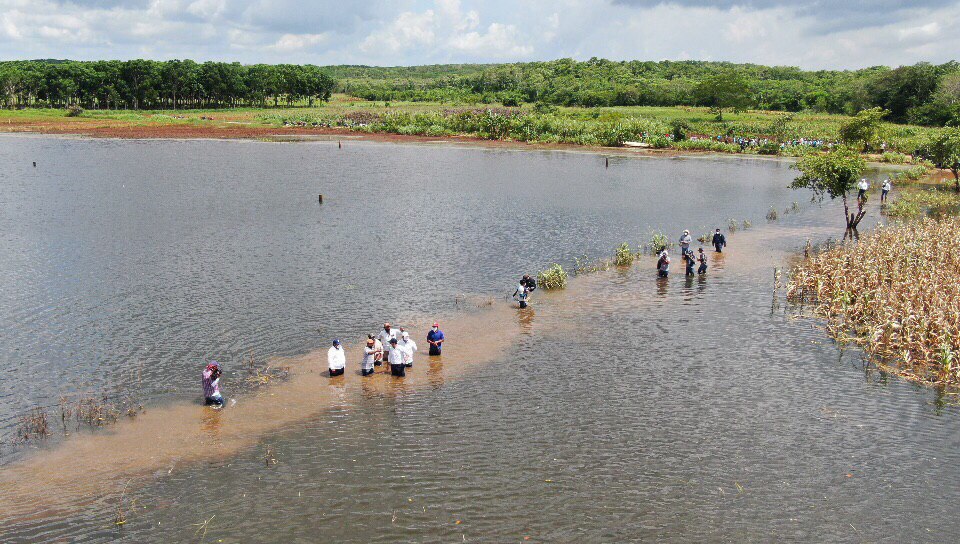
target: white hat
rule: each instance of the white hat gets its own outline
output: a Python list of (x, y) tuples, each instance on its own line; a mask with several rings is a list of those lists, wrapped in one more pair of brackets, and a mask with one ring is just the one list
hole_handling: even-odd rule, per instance
[(402, 337), (404, 338), (408, 338), (409, 337), (409, 333), (405, 331), (402, 333)]

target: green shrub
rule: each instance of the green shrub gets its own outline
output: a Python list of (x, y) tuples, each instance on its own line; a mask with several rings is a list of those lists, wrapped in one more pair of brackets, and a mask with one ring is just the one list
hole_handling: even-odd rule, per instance
[(760, 145), (757, 149), (757, 153), (763, 155), (778, 155), (780, 152), (780, 146), (775, 142), (767, 142)]
[(567, 286), (568, 278), (567, 272), (563, 269), (561, 265), (554, 263), (547, 269), (539, 272), (537, 276), (537, 282), (540, 287), (546, 290), (557, 289), (563, 289)]
[(660, 231), (652, 232), (648, 243), (651, 254), (657, 255), (669, 246), (669, 240), (666, 234)]
[(632, 252), (630, 246), (627, 242), (623, 242), (616, 250), (614, 260), (614, 264), (617, 266), (630, 266), (634, 263), (635, 256)]

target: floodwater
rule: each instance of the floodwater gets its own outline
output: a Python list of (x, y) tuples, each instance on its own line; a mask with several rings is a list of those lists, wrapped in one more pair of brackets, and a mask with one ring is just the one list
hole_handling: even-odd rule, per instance
[[(149, 142), (0, 136), (0, 541), (263, 542), (530, 541), (949, 541), (957, 531), (959, 412), (942, 396), (873, 371), (854, 350), (842, 351), (773, 288), (773, 268), (787, 266), (809, 238), (816, 244), (843, 234), (836, 204), (812, 205), (807, 194), (785, 188), (793, 175), (786, 162), (715, 157), (672, 159), (604, 157), (587, 153), (375, 144), (154, 141)], [(645, 242), (652, 231), (704, 233), (733, 219), (752, 221), (753, 228), (728, 234), (730, 246), (705, 277), (685, 280), (678, 262), (669, 281), (656, 281), (651, 257), (631, 268), (578, 276), (563, 293), (537, 292), (532, 309), (520, 312), (503, 299), (520, 273), (586, 256), (609, 256), (619, 242)], [(104, 429), (13, 447), (18, 416), (38, 404), (54, 412), (60, 395), (136, 396), (147, 412)], [(423, 350), (407, 380), (357, 377), (359, 341), (386, 319), (410, 327)], [(208, 357), (226, 362), (225, 391), (237, 403), (218, 413), (198, 405), (199, 373)], [(291, 367), (290, 378), (255, 389), (242, 382), (241, 359), (252, 351), (257, 359)], [(333, 381), (323, 375), (325, 348), (338, 335), (348, 348), (348, 376)], [(426, 358), (423, 333), (438, 318), (450, 339), (442, 360)], [(763, 219), (771, 205), (781, 212), (776, 223)], [(119, 500), (127, 523), (114, 525)]]

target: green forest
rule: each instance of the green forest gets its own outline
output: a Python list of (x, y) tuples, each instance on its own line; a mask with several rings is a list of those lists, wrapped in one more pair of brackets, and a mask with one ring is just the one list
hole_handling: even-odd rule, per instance
[(42, 60), (0, 62), (0, 103), (5, 107), (46, 107), (63, 108), (74, 106), (90, 109), (178, 109), (307, 104), (329, 99), (335, 83), (327, 71), (312, 65), (277, 65), (210, 62), (198, 63), (191, 60), (152, 61), (148, 60), (108, 61), (68, 61)]
[(172, 109), (314, 105), (337, 92), (368, 100), (466, 104), (539, 105), (544, 107), (683, 106), (709, 107), (722, 119), (723, 111), (759, 110), (847, 114), (877, 107), (887, 111), (886, 121), (932, 126), (960, 126), (960, 66), (957, 62), (844, 70), (807, 71), (792, 67), (693, 61), (612, 61), (594, 58), (583, 62), (567, 59), (544, 62), (480, 65), (439, 65), (400, 67), (278, 65), (183, 61), (70, 61), (52, 60), (0, 62), (0, 104), (7, 108), (40, 107), (64, 108), (74, 105), (89, 109)]

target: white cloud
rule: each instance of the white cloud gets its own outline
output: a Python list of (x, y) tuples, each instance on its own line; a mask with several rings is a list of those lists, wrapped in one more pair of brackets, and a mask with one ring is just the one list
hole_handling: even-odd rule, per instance
[(516, 27), (512, 25), (505, 25), (498, 23), (491, 23), (485, 33), (471, 32), (457, 36), (452, 36), (448, 43), (450, 47), (474, 56), (485, 56), (489, 58), (524, 58), (532, 54), (534, 50), (532, 46), (520, 43), (519, 33)]
[(380, 54), (384, 51), (392, 53), (399, 52), (417, 46), (428, 46), (433, 44), (435, 40), (434, 29), (437, 19), (434, 11), (429, 9), (422, 13), (406, 12), (400, 13), (398, 17), (383, 30), (373, 32), (359, 45), (360, 50), (366, 53)]
[(327, 34), (284, 34), (269, 48), (281, 52), (289, 52), (303, 49), (309, 47), (315, 46), (322, 43), (328, 39)]

